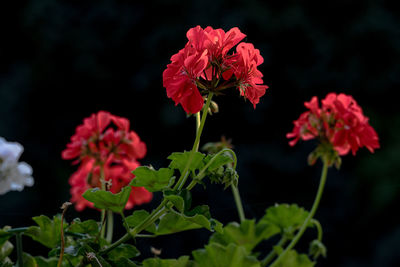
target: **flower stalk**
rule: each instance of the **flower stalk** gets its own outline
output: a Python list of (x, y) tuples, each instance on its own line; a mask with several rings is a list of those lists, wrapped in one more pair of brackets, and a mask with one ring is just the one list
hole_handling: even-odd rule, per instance
[(296, 235), (285, 249), (278, 257), (270, 266), (270, 267), (274, 267), (275, 266), (284, 258), (288, 251), (290, 251), (297, 243), (300, 239), (316, 212), (320, 202), (325, 184), (326, 183), (327, 173), (329, 166), (328, 161), (324, 156), (323, 161), (323, 167), (321, 175), (320, 182), (316, 197), (314, 201), (313, 205), (309, 214), (299, 230)]

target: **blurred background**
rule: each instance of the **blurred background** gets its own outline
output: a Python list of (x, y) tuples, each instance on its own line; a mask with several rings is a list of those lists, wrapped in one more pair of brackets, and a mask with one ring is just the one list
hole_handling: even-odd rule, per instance
[[(61, 153), (78, 125), (91, 114), (103, 109), (130, 119), (132, 127), (147, 144), (147, 156), (140, 162), (159, 168), (168, 164), (166, 157), (174, 151), (190, 150), (195, 134), (194, 118), (187, 118), (181, 106), (175, 107), (162, 86), (162, 73), (172, 56), (186, 44), (186, 30), (197, 25), (228, 29), (236, 26), (247, 35), (245, 41), (253, 43), (265, 60), (260, 69), (269, 88), (255, 110), (249, 102), (240, 98), (237, 90), (230, 90), (225, 97), (215, 97), (221, 112), (208, 118), (201, 143), (220, 140), (223, 135), (231, 139), (238, 157), (239, 186), (247, 217), (261, 218), (267, 207), (276, 203), (295, 203), (310, 210), (318, 186), (321, 164), (310, 167), (305, 160), (316, 144), (309, 141), (290, 148), (284, 135), (292, 130), (292, 122), (305, 110), (303, 103), (315, 95), (322, 99), (329, 92), (351, 94), (356, 99), (380, 137), (381, 147), (373, 155), (363, 148), (355, 156), (344, 156), (341, 170), (330, 169), (326, 188), (316, 217), (324, 228), (324, 242), (328, 248), (328, 258), (319, 260), (317, 266), (355, 267), (360, 266), (400, 266), (400, 220), (398, 215), (400, 200), (400, 111), (395, 91), (400, 89), (400, 10), (395, 8), (395, 1), (307, 1), (306, 5), (293, 1), (230, 1), (226, 0), (180, 1), (115, 1), (109, 0), (87, 1), (21, 0), (2, 3), (0, 8), (1, 32), (0, 55), (0, 135), (9, 141), (16, 141), (26, 147), (21, 159), (33, 166), (35, 185), (20, 192), (11, 192), (0, 196), (0, 225), (25, 226), (34, 224), (30, 217), (42, 214), (52, 216), (60, 212), (60, 204), (70, 199), (68, 179), (76, 167), (61, 159)], [(211, 234), (203, 229), (171, 236), (137, 242), (144, 256), (150, 256), (150, 246), (162, 249), (161, 257), (176, 257), (190, 254), (191, 249), (202, 248)], [(194, 190), (195, 202), (210, 203), (212, 216), (224, 223), (238, 219), (231, 192), (215, 185), (209, 185), (206, 192), (200, 187)], [(98, 212), (89, 209), (79, 213), (70, 208), (67, 218), (98, 218)], [(297, 248), (307, 253), (308, 242), (317, 236), (315, 230), (309, 230)], [(34, 255), (46, 253), (47, 249), (35, 247), (27, 237), (24, 244), (27, 251)], [(137, 208), (151, 209), (159, 203), (160, 196), (156, 194), (152, 203)], [(260, 245), (259, 250), (264, 254), (276, 240)], [(116, 237), (123, 234), (118, 227)]]

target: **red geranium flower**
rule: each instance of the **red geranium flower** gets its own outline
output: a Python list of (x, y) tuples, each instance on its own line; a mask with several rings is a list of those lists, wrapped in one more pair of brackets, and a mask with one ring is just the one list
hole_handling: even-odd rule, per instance
[[(129, 130), (129, 122), (127, 119), (112, 115), (109, 112), (101, 111), (96, 114), (92, 114), (91, 117), (84, 119), (84, 123), (76, 128), (76, 133), (71, 137), (71, 141), (62, 153), (62, 159), (73, 159), (78, 158), (73, 163), (81, 163), (77, 171), (71, 175), (69, 182), (71, 186), (71, 202), (75, 203), (75, 208), (80, 211), (87, 206), (93, 208), (92, 203), (83, 198), (82, 195), (88, 188), (101, 187), (100, 175), (102, 167), (104, 174), (105, 180), (110, 181), (111, 185), (109, 190), (113, 193), (118, 193), (122, 187), (127, 186), (135, 176), (130, 172), (140, 165), (137, 160), (143, 158), (146, 153), (146, 146), (135, 132)], [(152, 198), (152, 194), (143, 188), (133, 188), (128, 202), (126, 206), (127, 210), (135, 205), (149, 202)]]
[(362, 109), (352, 97), (344, 94), (329, 93), (322, 101), (322, 109), (319, 106), (317, 97), (313, 97), (310, 102), (305, 102), (305, 105), (309, 110), (300, 115), (299, 119), (294, 122), (294, 127), (292, 132), (287, 134), (287, 138), (295, 138), (288, 143), (292, 146), (296, 144), (299, 139), (306, 140), (317, 138), (323, 143), (329, 143), (339, 155), (346, 155), (351, 150), (354, 156), (360, 147), (365, 147), (371, 152), (380, 147), (378, 136), (374, 129), (370, 126), (368, 117), (364, 116)]
[[(262, 84), (262, 75), (256, 67), (264, 61), (259, 52), (252, 44), (243, 43), (237, 44), (246, 36), (236, 27), (226, 32), (221, 29), (214, 29), (210, 27), (203, 29), (199, 26), (190, 29), (187, 33), (188, 41), (184, 48), (171, 57), (171, 63), (167, 65), (167, 69), (163, 73), (163, 84), (167, 92), (167, 96), (173, 99), (176, 105), (181, 104), (185, 111), (192, 114), (199, 112), (203, 106), (204, 102), (202, 94), (208, 91), (218, 92), (231, 87), (238, 87), (241, 95), (249, 99), (255, 106), (268, 87)], [(237, 53), (229, 54), (229, 51), (238, 44)]]

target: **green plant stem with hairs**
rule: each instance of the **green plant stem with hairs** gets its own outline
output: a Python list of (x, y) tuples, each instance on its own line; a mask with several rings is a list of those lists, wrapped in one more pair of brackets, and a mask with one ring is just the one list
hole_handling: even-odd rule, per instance
[[(110, 245), (104, 249), (100, 251), (100, 255), (103, 255), (130, 239), (132, 237), (134, 237), (153, 223), (168, 211), (164, 206), (170, 201), (164, 199), (155, 210), (153, 210), (151, 214), (138, 225), (132, 229), (118, 240)], [(206, 104), (204, 105), (200, 123), (197, 128), (196, 136), (189, 158), (184, 170), (179, 179), (176, 183), (173, 189), (176, 190), (181, 190), (185, 183), (189, 175), (189, 167), (193, 159), (195, 153), (198, 149), (201, 135), (203, 130), (213, 94), (214, 93), (210, 92), (207, 98)]]
[[(315, 214), (320, 202), (325, 184), (326, 183), (327, 173), (329, 166), (328, 161), (327, 159), (323, 157), (323, 167), (321, 175), (320, 182), (317, 193), (313, 205), (309, 214), (303, 223), (296, 235), (285, 249), (276, 259), (270, 266), (271, 267), (275, 267), (285, 256), (297, 243), (300, 239)], [(263, 266), (267, 266), (265, 265), (260, 265)]]

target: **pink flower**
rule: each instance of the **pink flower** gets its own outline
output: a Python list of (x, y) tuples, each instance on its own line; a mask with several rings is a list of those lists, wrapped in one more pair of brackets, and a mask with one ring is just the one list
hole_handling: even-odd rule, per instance
[[(211, 91), (218, 93), (220, 91), (232, 87), (238, 87), (241, 95), (249, 99), (255, 106), (268, 87), (263, 85), (262, 74), (257, 68), (263, 61), (259, 51), (251, 44), (243, 43), (237, 44), (246, 36), (236, 27), (226, 32), (221, 29), (214, 29), (210, 26), (204, 29), (199, 26), (190, 29), (187, 33), (188, 41), (184, 48), (171, 57), (171, 63), (167, 65), (167, 69), (163, 73), (163, 85), (166, 89), (168, 97), (175, 101), (176, 105), (181, 104), (184, 109), (187, 113), (192, 114), (199, 112), (205, 103), (202, 94)], [(229, 54), (229, 51), (238, 44), (237, 53)]]
[[(111, 181), (111, 187), (109, 190), (113, 193), (118, 193), (122, 187), (127, 186), (135, 176), (130, 172), (140, 165), (137, 160), (143, 158), (146, 153), (146, 145), (140, 139), (136, 132), (130, 130), (130, 122), (125, 118), (116, 116), (104, 111), (101, 111), (96, 114), (92, 114), (89, 118), (84, 119), (83, 124), (77, 127), (76, 132), (71, 138), (71, 141), (62, 153), (62, 159), (76, 159), (73, 163), (80, 163), (77, 171), (71, 175), (69, 182), (71, 186), (71, 202), (75, 203), (75, 208), (80, 211), (87, 207), (93, 208), (93, 204), (82, 197), (82, 194), (89, 188), (101, 187), (100, 175), (102, 167), (104, 172), (104, 177), (106, 181)], [(152, 194), (143, 188), (137, 189), (132, 190), (129, 200), (125, 208), (132, 208), (134, 205), (149, 202), (152, 198)]]
[(294, 127), (292, 132), (287, 134), (287, 138), (294, 138), (288, 143), (292, 146), (296, 144), (298, 140), (309, 140), (315, 138), (319, 139), (323, 143), (329, 143), (339, 155), (346, 155), (351, 150), (354, 156), (360, 147), (365, 147), (371, 152), (380, 147), (378, 136), (374, 129), (370, 126), (368, 117), (364, 116), (362, 109), (352, 97), (344, 94), (329, 93), (322, 101), (322, 108), (319, 107), (317, 97), (313, 97), (310, 102), (305, 102), (305, 105), (309, 110), (300, 115), (299, 119), (294, 122)]

